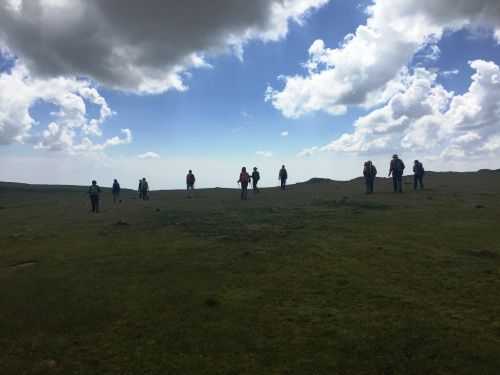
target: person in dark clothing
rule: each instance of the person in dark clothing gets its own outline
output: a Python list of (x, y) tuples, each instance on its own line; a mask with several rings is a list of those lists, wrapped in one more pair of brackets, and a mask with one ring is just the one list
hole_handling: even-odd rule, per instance
[(187, 188), (188, 198), (191, 198), (191, 193), (194, 189), (195, 180), (196, 180), (194, 175), (192, 172), (192, 170), (189, 170), (187, 175), (186, 176), (186, 182)]
[(120, 193), (121, 189), (117, 179), (114, 179), (114, 181), (112, 187), (113, 203), (115, 204), (118, 202), (122, 203), (121, 202), (120, 197)]
[(92, 212), (94, 213), (98, 213), (99, 211), (99, 198), (101, 190), (100, 189), (95, 180), (93, 180), (91, 185), (88, 190), (88, 192), (91, 203)]
[(420, 189), (424, 189), (423, 179), (425, 174), (425, 171), (422, 163), (415, 159), (413, 168), (414, 176), (414, 190), (417, 190), (418, 186), (419, 185), (420, 185)]
[(140, 196), (141, 196), (143, 200), (149, 200), (149, 186), (147, 180), (146, 182), (146, 178), (143, 178), (139, 186), (140, 188)]
[(377, 173), (377, 169), (376, 168), (372, 163), (371, 161), (367, 161), (366, 163), (365, 161), (364, 167), (363, 174), (365, 178), (366, 188), (366, 194), (370, 194), (374, 192), (374, 184)]
[(258, 193), (259, 191), (258, 186), (258, 182), (260, 179), (260, 174), (257, 169), (257, 167), (255, 167), (254, 166), (253, 171), (251, 178), (252, 178), (253, 190), (254, 193)]
[(242, 185), (241, 186), (241, 200), (247, 200), (248, 185), (250, 181), (250, 176), (247, 172), (245, 167), (243, 167), (240, 174), (239, 180), (237, 182)]
[(403, 175), (405, 167), (405, 166), (402, 160), (395, 154), (392, 159), (390, 164), (390, 168), (389, 175), (390, 177), (392, 174), (393, 180), (393, 186), (394, 192), (397, 192), (402, 193)]
[(281, 183), (281, 188), (282, 190), (286, 190), (286, 183), (288, 176), (287, 171), (285, 167), (285, 165), (283, 165), (279, 172), (278, 180), (279, 179)]
[(142, 181), (143, 183), (142, 179), (139, 179), (138, 190), (139, 195), (139, 199), (143, 200), (143, 194)]

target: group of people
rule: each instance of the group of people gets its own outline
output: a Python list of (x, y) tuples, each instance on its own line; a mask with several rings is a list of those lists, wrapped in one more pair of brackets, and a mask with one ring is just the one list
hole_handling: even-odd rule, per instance
[[(247, 200), (248, 196), (248, 186), (252, 181), (253, 193), (259, 193), (258, 183), (261, 177), (257, 167), (254, 167), (251, 176), (247, 171), (246, 167), (242, 167), (241, 172), (237, 181), (241, 188), (241, 200)], [(389, 174), (393, 180), (393, 188), (394, 192), (403, 193), (403, 175), (405, 168), (405, 163), (396, 155), (394, 155), (390, 163)], [(372, 161), (366, 161), (364, 165), (363, 173), (366, 185), (366, 193), (371, 195), (374, 191), (374, 185), (377, 174), (377, 170)], [(99, 213), (99, 198), (101, 190), (94, 179), (88, 190), (91, 203), (92, 212)], [(425, 172), (423, 164), (419, 161), (415, 159), (413, 168), (414, 176), (414, 189), (424, 188), (423, 180)], [(149, 185), (145, 177), (139, 180), (138, 191), (140, 200), (149, 200)], [(196, 179), (191, 169), (186, 176), (186, 188), (188, 198), (191, 198), (194, 188)], [(120, 185), (115, 178), (112, 186), (113, 204), (121, 203), (120, 194)], [(280, 188), (285, 191), (288, 175), (285, 165), (283, 165), (279, 171), (278, 178), (280, 181)]]
[[(251, 181), (254, 193), (259, 193), (258, 183), (260, 179), (260, 174), (257, 168), (258, 167), (254, 167), (251, 175), (247, 172), (246, 167), (242, 167), (242, 169), (238, 180), (237, 181), (241, 188), (241, 200), (247, 200), (248, 194), (248, 186)], [(281, 189), (286, 191), (286, 182), (288, 178), (288, 174), (284, 164), (279, 172), (278, 178), (281, 183)]]
[[(405, 168), (404, 162), (395, 153), (390, 163), (389, 176), (392, 176), (393, 182), (393, 192), (403, 193), (403, 176)], [(370, 194), (374, 192), (374, 184), (377, 174), (377, 170), (371, 161), (367, 161), (364, 165), (363, 175), (364, 175), (366, 186), (366, 193)], [(419, 161), (415, 159), (413, 168), (414, 176), (414, 190), (420, 189), (424, 188), (423, 180), (425, 173), (423, 164)]]

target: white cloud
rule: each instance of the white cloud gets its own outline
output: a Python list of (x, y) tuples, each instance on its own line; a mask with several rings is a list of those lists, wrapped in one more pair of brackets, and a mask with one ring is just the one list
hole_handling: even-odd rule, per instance
[(263, 157), (269, 158), (273, 156), (273, 153), (270, 151), (258, 151), (257, 150), (256, 155)]
[(454, 76), (459, 74), (461, 72), (457, 69), (452, 69), (454, 70), (449, 70), (440, 72), (440, 75), (444, 77), (445, 78), (450, 78)]
[(154, 152), (148, 152), (138, 155), (138, 158), (141, 159), (159, 159), (160, 157), (160, 155)]
[[(112, 146), (130, 143), (133, 138), (129, 129), (122, 130), (124, 138), (114, 137), (96, 145), (89, 137), (102, 137), (101, 125), (113, 114), (106, 101), (92, 85), (89, 81), (72, 78), (58, 78), (44, 79), (34, 78), (23, 64), (17, 63), (10, 72), (0, 73), (0, 144), (23, 143), (33, 143), (36, 148), (54, 151), (78, 152), (99, 151)], [(40, 125), (32, 116), (30, 112), (35, 103), (43, 102), (55, 106), (56, 110), (51, 114), (52, 120), (45, 129), (39, 129)], [(99, 109), (98, 117), (91, 117), (88, 113), (88, 104), (96, 105)]]
[(309, 157), (313, 155), (318, 151), (319, 151), (319, 147), (318, 146), (314, 146), (310, 148), (307, 148), (303, 150), (297, 154), (297, 157), (301, 158), (304, 157)]
[(376, 0), (367, 10), (369, 15), (366, 24), (359, 26), (354, 34), (348, 34), (339, 48), (328, 49), (322, 40), (316, 40), (309, 49), (309, 60), (304, 64), (308, 74), (283, 77), (284, 87), (279, 91), (268, 86), (265, 98), (286, 117), (297, 118), (311, 112), (322, 111), (335, 115), (344, 114), (349, 106), (357, 106), (372, 107), (386, 102), (401, 89), (398, 78), (417, 52), (430, 48), (431, 54), (426, 56), (435, 59), (438, 55), (438, 49), (436, 45), (446, 30), (454, 31), (464, 27), (477, 27), (500, 28), (500, 8), (497, 0), (446, 0), (442, 1), (428, 0)]
[(207, 58), (223, 53), (232, 52), (242, 59), (243, 47), (249, 40), (274, 41), (279, 40), (287, 34), (290, 21), (301, 23), (309, 12), (326, 4), (329, 0), (221, 0), (216, 3), (204, 0), (151, 0), (145, 3), (134, 0), (74, 0), (70, 1), (38, 0), (0, 0), (0, 42), (23, 61), (36, 76), (52, 77), (63, 76), (87, 77), (111, 88), (141, 93), (161, 93), (170, 89), (182, 91), (187, 89), (183, 76), (191, 69), (208, 67)]
[(283, 137), (287, 137), (289, 134), (289, 132), (288, 131), (284, 131), (279, 134)]
[(356, 120), (354, 132), (345, 134), (321, 149), (326, 151), (361, 153), (394, 152), (418, 152), (434, 158), (449, 158), (472, 157), (496, 154), (500, 149), (500, 67), (493, 62), (475, 60), (469, 63), (474, 72), (472, 82), (467, 92), (462, 95), (457, 95), (444, 89), (441, 85), (436, 83), (437, 75), (421, 68), (417, 69), (405, 78), (406, 86), (404, 91), (395, 95), (386, 105)]

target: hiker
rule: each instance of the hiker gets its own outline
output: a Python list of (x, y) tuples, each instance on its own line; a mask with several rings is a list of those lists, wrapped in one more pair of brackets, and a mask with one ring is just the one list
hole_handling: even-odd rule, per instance
[(189, 170), (187, 175), (186, 177), (186, 181), (188, 197), (191, 198), (191, 193), (194, 189), (195, 180), (196, 180), (194, 175), (192, 172), (192, 170)]
[(254, 167), (253, 170), (251, 177), (252, 179), (253, 191), (254, 193), (258, 193), (259, 191), (258, 186), (258, 182), (260, 179), (260, 174), (257, 169), (257, 167)]
[(142, 196), (142, 199), (145, 200), (149, 200), (149, 186), (147, 180), (146, 182), (146, 178), (142, 178), (140, 185), (140, 196)]
[(366, 188), (366, 194), (372, 194), (374, 191), (374, 184), (377, 173), (377, 169), (376, 168), (371, 161), (367, 161), (366, 163), (365, 161), (364, 167), (363, 174), (365, 178)]
[(393, 180), (393, 186), (394, 192), (397, 192), (402, 193), (403, 174), (404, 172), (405, 166), (403, 161), (399, 158), (397, 154), (394, 154), (390, 164), (390, 168), (389, 175), (390, 177), (392, 174)]
[(241, 184), (241, 200), (247, 200), (248, 185), (250, 181), (250, 175), (246, 172), (246, 167), (242, 167), (242, 169), (239, 178), (238, 183)]
[(114, 181), (112, 187), (113, 203), (115, 204), (119, 201), (121, 204), (120, 195), (120, 186), (116, 178)]
[(285, 165), (283, 165), (279, 172), (278, 180), (279, 179), (281, 183), (281, 189), (284, 190), (286, 189), (286, 182), (288, 177), (286, 167), (285, 169)]
[(99, 196), (101, 191), (100, 188), (95, 180), (93, 180), (91, 185), (88, 190), (88, 192), (91, 203), (92, 212), (94, 213), (98, 213), (99, 211)]
[(414, 176), (414, 190), (417, 190), (418, 185), (420, 185), (420, 189), (424, 189), (423, 180), (423, 179), (425, 172), (424, 168), (422, 163), (415, 159), (413, 168)]
[(138, 191), (139, 195), (139, 199), (143, 199), (143, 194), (142, 183), (142, 179), (139, 179)]

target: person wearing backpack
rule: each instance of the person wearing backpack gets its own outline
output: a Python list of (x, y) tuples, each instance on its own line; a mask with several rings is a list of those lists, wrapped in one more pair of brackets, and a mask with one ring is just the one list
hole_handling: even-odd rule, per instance
[(247, 200), (248, 185), (250, 181), (250, 175), (246, 172), (246, 167), (242, 167), (242, 169), (239, 178), (238, 183), (241, 184), (241, 200)]
[(420, 189), (424, 189), (423, 179), (425, 174), (425, 171), (422, 163), (415, 159), (413, 168), (414, 176), (414, 190), (417, 190), (418, 186), (419, 185), (420, 185)]
[(113, 203), (115, 204), (119, 201), (121, 204), (121, 200), (119, 198), (121, 189), (117, 179), (114, 179), (114, 181), (112, 187)]
[(187, 175), (186, 176), (186, 182), (187, 188), (188, 198), (191, 198), (191, 193), (194, 189), (195, 180), (196, 180), (194, 175), (192, 172), (192, 170), (189, 170)]
[(366, 193), (371, 195), (374, 191), (374, 184), (377, 173), (377, 169), (376, 168), (371, 161), (367, 161), (364, 165), (363, 175), (364, 175), (366, 187)]
[(100, 192), (101, 192), (100, 188), (95, 180), (93, 180), (91, 185), (88, 190), (88, 192), (91, 204), (92, 212), (94, 213), (98, 213), (99, 211), (99, 200)]
[(285, 165), (283, 165), (279, 172), (278, 180), (279, 179), (281, 183), (281, 188), (282, 190), (286, 190), (286, 182), (288, 177), (286, 167), (285, 169)]
[(139, 179), (138, 190), (139, 195), (139, 199), (143, 200), (143, 194), (142, 181), (143, 183), (142, 179)]
[(257, 167), (255, 167), (254, 166), (253, 171), (251, 178), (252, 178), (253, 190), (254, 193), (258, 193), (259, 191), (257, 184), (260, 179), (260, 174), (257, 169)]
[(405, 167), (404, 162), (395, 154), (392, 159), (390, 165), (389, 176), (393, 175), (392, 176), (393, 180), (393, 186), (394, 192), (397, 192), (402, 193), (403, 175)]

